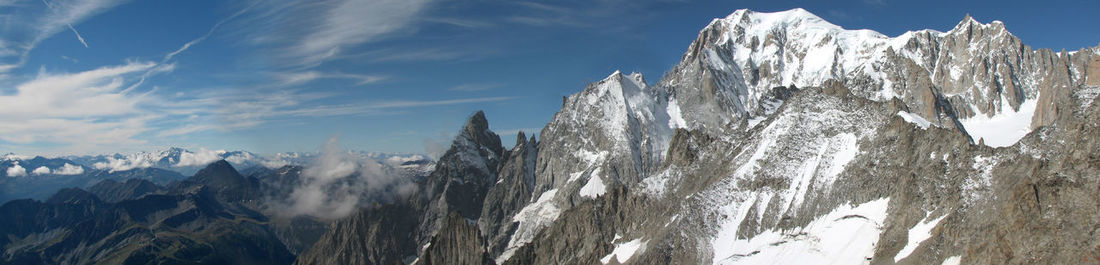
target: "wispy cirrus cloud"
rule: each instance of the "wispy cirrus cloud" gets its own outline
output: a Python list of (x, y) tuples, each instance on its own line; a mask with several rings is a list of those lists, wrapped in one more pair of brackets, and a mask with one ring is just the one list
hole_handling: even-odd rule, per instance
[(464, 18), (450, 17), (430, 17), (423, 20), (429, 22), (442, 24), (466, 28), (485, 28), (493, 26), (494, 24), (489, 22), (471, 19)]
[(203, 92), (185, 99), (176, 99), (161, 105), (168, 112), (175, 116), (184, 117), (181, 123), (186, 125), (167, 128), (158, 131), (156, 136), (165, 137), (208, 131), (216, 131), (225, 132), (262, 126), (269, 123), (321, 117), (394, 115), (404, 113), (415, 108), (508, 101), (517, 98), (501, 96), (432, 100), (364, 100), (345, 103), (333, 103), (332, 101), (340, 98), (341, 94), (313, 92), (307, 90), (283, 89), (278, 91), (254, 90), (227, 90), (216, 89)]
[[(66, 24), (66, 25), (74, 34), (77, 39), (85, 48), (89, 47), (86, 40), (84, 38), (76, 29), (76, 28), (71, 25), (73, 24)], [(52, 11), (57, 11), (54, 6), (52, 6), (48, 0), (42, 0), (42, 1), (46, 6), (46, 7)]]
[(498, 88), (504, 86), (504, 83), (493, 82), (491, 83), (474, 83), (458, 85), (447, 89), (451, 91), (470, 92), (481, 91), (493, 89)]
[(356, 82), (356, 84), (361, 85), (378, 82), (387, 79), (383, 76), (377, 75), (351, 74), (336, 72), (306, 71), (299, 72), (288, 72), (275, 74), (275, 77), (279, 80), (281, 85), (296, 85), (308, 83), (320, 79), (344, 79)]
[(383, 40), (399, 32), (413, 30), (416, 22), (421, 18), (419, 14), (430, 6), (431, 0), (337, 0), (317, 1), (297, 0), (268, 1), (256, 7), (260, 9), (242, 23), (247, 33), (252, 35), (251, 43), (266, 46), (279, 54), (286, 64), (300, 69), (315, 67), (327, 61), (337, 58), (364, 44)]
[(215, 33), (222, 25), (244, 14), (253, 8), (258, 2), (254, 2), (227, 17), (222, 19), (217, 22), (203, 35), (184, 44), (176, 50), (165, 55), (162, 62), (167, 62), (177, 55), (187, 50), (191, 47), (205, 40)]
[[(104, 152), (133, 150), (182, 135), (207, 131), (230, 131), (262, 126), (274, 121), (282, 122), (306, 118), (357, 115), (383, 115), (403, 112), (410, 108), (503, 101), (511, 97), (470, 98), (435, 100), (398, 100), (339, 103), (343, 99), (337, 94), (292, 87), (321, 79), (347, 79), (362, 85), (385, 80), (384, 76), (346, 73), (328, 70), (301, 70), (278, 72), (269, 80), (282, 86), (266, 89), (252, 89), (247, 86), (266, 86), (262, 84), (246, 85), (242, 88), (164, 90), (145, 82), (155, 75), (172, 72), (176, 66), (171, 61), (192, 47), (208, 38), (224, 24), (251, 13), (265, 11), (249, 5), (215, 23), (207, 32), (164, 55), (160, 62), (134, 61), (73, 72), (50, 72), (45, 70), (14, 85), (14, 91), (0, 95), (0, 145), (9, 150), (26, 150), (37, 153), (59, 153)], [(344, 39), (340, 36), (326, 36), (354, 29), (334, 26), (340, 23), (362, 23), (347, 20), (349, 14), (338, 12), (318, 25), (327, 33), (300, 35), (320, 39), (301, 43), (287, 42), (286, 48), (299, 50), (303, 56), (314, 47), (330, 46), (336, 48), (368, 41), (381, 32), (401, 27), (394, 26)], [(123, 1), (55, 1), (55, 14), (71, 14), (52, 22), (54, 28), (41, 27), (42, 36), (54, 34), (85, 18)], [(29, 43), (0, 39), (0, 51), (12, 56), (26, 54), (38, 40), (30, 39)], [(348, 1), (334, 1), (317, 7), (321, 9), (342, 7), (363, 10), (361, 6), (349, 6)], [(21, 66), (22, 62), (1, 66), (6, 71)]]
[(508, 22), (540, 27), (563, 27), (584, 28), (607, 27), (606, 19), (624, 13), (631, 13), (636, 17), (646, 17), (643, 6), (657, 4), (663, 1), (634, 1), (612, 0), (595, 1), (520, 1), (510, 2), (517, 7), (517, 12), (505, 18)]
[(475, 60), (494, 55), (499, 51), (488, 49), (466, 49), (451, 47), (430, 47), (426, 48), (408, 47), (402, 47), (400, 48), (388, 48), (374, 49), (360, 53), (344, 54), (330, 58), (333, 59), (342, 59), (355, 60), (373, 63), (405, 63), (428, 62), (444, 62), (467, 61)]
[(527, 12), (508, 17), (507, 21), (534, 26), (559, 26), (582, 27), (590, 26), (590, 24), (585, 23), (585, 19), (578, 19), (586, 13), (584, 10), (576, 10), (565, 7), (539, 2), (528, 2), (520, 1), (514, 3), (523, 9), (527, 9)]
[(8, 24), (0, 29), (0, 73), (8, 72), (23, 65), (27, 60), (28, 54), (42, 41), (64, 30), (71, 30), (79, 42), (87, 48), (87, 42), (74, 26), (87, 19), (102, 13), (128, 1), (125, 0), (58, 0), (50, 1), (46, 0), (36, 5), (28, 3), (16, 3), (12, 1), (5, 3), (0, 3), (0, 6), (10, 6), (14, 11), (12, 19), (7, 20)]

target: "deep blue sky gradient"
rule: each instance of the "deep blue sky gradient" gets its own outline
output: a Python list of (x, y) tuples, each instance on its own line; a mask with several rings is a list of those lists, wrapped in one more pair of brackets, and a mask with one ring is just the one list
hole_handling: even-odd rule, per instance
[[(845, 29), (870, 29), (892, 36), (919, 29), (951, 30), (967, 13), (983, 23), (1000, 20), (1027, 45), (1038, 48), (1075, 50), (1100, 44), (1100, 1), (908, 1), (886, 0), (846, 1), (676, 1), (645, 2), (627, 1), (432, 1), (424, 6), (400, 29), (341, 47), (337, 56), (309, 66), (285, 58), (286, 46), (313, 29), (303, 25), (323, 14), (285, 15), (312, 7), (301, 4), (285, 10), (266, 6), (290, 1), (237, 2), (202, 0), (174, 1), (150, 0), (125, 2), (73, 24), (89, 44), (86, 49), (67, 28), (49, 36), (27, 53), (25, 62), (0, 78), (0, 95), (13, 93), (17, 85), (32, 80), (41, 73), (74, 73), (139, 61), (160, 62), (166, 54), (208, 32), (215, 24), (247, 8), (240, 16), (230, 19), (208, 37), (173, 58), (174, 70), (150, 76), (138, 89), (169, 101), (202, 101), (209, 95), (235, 95), (201, 107), (214, 108), (233, 104), (233, 100), (283, 94), (302, 101), (284, 110), (314, 110), (337, 106), (379, 105), (376, 109), (344, 113), (327, 110), (313, 116), (273, 115), (240, 127), (232, 117), (221, 114), (166, 115), (143, 121), (144, 132), (133, 136), (137, 143), (76, 148), (70, 143), (54, 141), (0, 141), (0, 152), (61, 154), (119, 152), (156, 149), (171, 146), (241, 149), (264, 153), (314, 150), (328, 137), (337, 133), (347, 148), (370, 151), (424, 153), (426, 141), (447, 143), (471, 112), (484, 109), (492, 127), (511, 145), (516, 130), (540, 130), (560, 107), (561, 97), (577, 92), (614, 71), (642, 72), (651, 84), (674, 65), (701, 28), (714, 19), (744, 8), (767, 12), (801, 7)], [(351, 78), (326, 78), (290, 85), (280, 79), (279, 73), (308, 72), (373, 76), (381, 79), (365, 83)], [(18, 0), (5, 7), (0, 0), (0, 18), (10, 21), (44, 11), (41, 1)], [(25, 22), (0, 26), (0, 41), (26, 40), (18, 28), (28, 26)], [(202, 123), (212, 127), (178, 135), (164, 135), (163, 131)], [(285, 17), (284, 22), (267, 22), (270, 17)], [(364, 19), (364, 28), (380, 23)], [(9, 56), (0, 62), (13, 63), (18, 60)], [(283, 36), (277, 41), (266, 40), (270, 36)], [(137, 81), (132, 77), (125, 79), (127, 85)]]

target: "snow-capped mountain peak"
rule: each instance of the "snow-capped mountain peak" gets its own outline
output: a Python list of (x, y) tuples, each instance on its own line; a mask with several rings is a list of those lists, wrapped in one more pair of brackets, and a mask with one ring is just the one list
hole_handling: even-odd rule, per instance
[[(746, 113), (742, 118), (759, 119), (770, 91), (774, 88), (788, 86), (807, 87), (822, 86), (829, 82), (842, 83), (858, 96), (878, 101), (898, 98), (905, 103), (910, 112), (938, 127), (954, 128), (959, 120), (982, 116), (993, 120), (1001, 114), (1030, 113), (1052, 113), (1054, 105), (1038, 106), (1046, 110), (1021, 109), (1033, 106), (1024, 102), (1040, 99), (1040, 92), (1080, 86), (1086, 72), (1083, 68), (1087, 60), (1068, 54), (1064, 56), (1045, 49), (1034, 50), (1024, 44), (999, 21), (983, 24), (968, 15), (947, 33), (928, 29), (907, 32), (894, 38), (869, 30), (849, 30), (830, 23), (802, 8), (772, 13), (739, 10), (724, 18), (716, 19), (701, 31), (673, 73), (662, 80), (661, 85), (685, 90), (712, 87), (724, 88), (732, 93), (726, 105), (735, 112)], [(1050, 122), (1050, 115), (1033, 118), (1028, 115), (1023, 132)], [(984, 135), (972, 135), (976, 140)]]

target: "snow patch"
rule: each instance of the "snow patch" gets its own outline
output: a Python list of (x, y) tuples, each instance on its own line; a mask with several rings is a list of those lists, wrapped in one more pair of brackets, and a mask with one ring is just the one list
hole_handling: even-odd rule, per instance
[[(605, 160), (609, 153), (606, 151), (595, 152), (587, 150), (579, 150), (573, 155), (582, 161), (580, 162), (587, 164), (585, 171), (586, 170), (590, 169), (594, 170), (588, 175), (598, 175), (600, 168), (595, 166), (600, 162)], [(578, 180), (586, 174), (583, 170), (578, 172), (571, 173), (568, 182), (573, 182)]]
[(947, 215), (940, 216), (939, 218), (929, 220), (930, 216), (927, 216), (931, 213), (927, 213), (925, 218), (920, 222), (919, 222), (913, 227), (908, 230), (908, 241), (904, 248), (896, 254), (894, 258), (895, 262), (897, 262), (907, 257), (921, 245), (919, 244), (931, 237), (931, 230), (937, 226), (939, 222), (947, 216)]
[(653, 176), (643, 179), (641, 184), (643, 188), (642, 191), (645, 194), (655, 197), (663, 196), (667, 189), (668, 181), (670, 178), (671, 170), (665, 170)]
[(769, 230), (748, 239), (737, 239), (735, 233), (721, 233), (711, 241), (714, 255), (713, 264), (857, 264), (865, 262), (867, 258), (872, 256), (882, 228), (882, 224), (886, 217), (889, 198), (883, 198), (855, 206), (845, 205), (840, 206), (824, 216), (815, 219), (805, 227), (784, 231)]
[(590, 176), (588, 182), (579, 190), (579, 195), (583, 197), (595, 198), (602, 195), (606, 192), (606, 187), (603, 182), (602, 178), (599, 174), (599, 168), (596, 168)]
[(961, 256), (953, 256), (945, 259), (942, 263), (942, 265), (960, 265), (961, 263)]
[(903, 111), (898, 111), (897, 115), (907, 122), (912, 123), (916, 125), (922, 129), (927, 129), (930, 127), (931, 123), (919, 115)]
[(836, 151), (833, 153), (830, 167), (825, 176), (829, 178), (824, 182), (832, 183), (840, 173), (842, 173), (848, 163), (850, 163), (859, 153), (858, 139), (854, 134), (848, 133), (842, 133), (833, 138)]
[(985, 145), (992, 147), (1004, 147), (1013, 145), (1029, 133), (1031, 132), (1031, 124), (1033, 115), (1037, 105), (1037, 100), (1033, 99), (1028, 100), (1022, 103), (1018, 111), (1012, 110), (1004, 98), (1002, 101), (1001, 112), (990, 117), (980, 113), (972, 117), (959, 120), (969, 134), (977, 141), (983, 139)]
[(668, 126), (672, 129), (683, 128), (687, 128), (687, 123), (684, 119), (678, 104), (676, 100), (674, 99), (667, 104), (666, 111), (669, 117)]
[(513, 222), (518, 223), (515, 233), (512, 236), (505, 251), (500, 256), (496, 258), (496, 263), (501, 264), (508, 260), (518, 248), (531, 242), (540, 228), (548, 226), (559, 217), (561, 210), (554, 204), (553, 200), (557, 193), (557, 189), (552, 189), (542, 193), (536, 201), (527, 205), (516, 214), (513, 218)]
[(757, 198), (756, 196), (769, 196), (769, 194), (760, 194), (741, 201), (731, 203), (720, 207), (719, 211), (725, 219), (719, 226), (715, 237), (710, 241), (713, 248), (714, 257), (713, 264), (722, 264), (721, 261), (739, 254), (738, 246), (742, 243), (740, 238), (739, 240), (737, 234), (740, 225), (743, 221)]
[(624, 263), (628, 261), (639, 249), (644, 248), (647, 242), (640, 238), (625, 243), (617, 244), (614, 250), (609, 254), (601, 258), (600, 260), (602, 264), (606, 264), (610, 262), (613, 257), (620, 263)]
[(603, 151), (595, 152), (587, 150), (578, 150), (575, 156), (583, 162), (587, 163), (589, 167), (599, 162), (604, 160), (608, 155), (608, 151)]
[(798, 209), (798, 208), (804, 200), (819, 166), (823, 156), (829, 145), (826, 141), (818, 150), (815, 156), (811, 157), (803, 163), (799, 169), (796, 190), (792, 193), (787, 193), (787, 197), (785, 201), (789, 202), (788, 206), (779, 212), (781, 214), (785, 213), (790, 209)]

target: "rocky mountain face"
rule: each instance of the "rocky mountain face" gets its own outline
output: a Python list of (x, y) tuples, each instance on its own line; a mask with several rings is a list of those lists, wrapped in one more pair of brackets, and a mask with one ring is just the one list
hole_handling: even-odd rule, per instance
[(182, 181), (170, 184), (168, 189), (175, 193), (183, 193), (198, 187), (202, 187), (210, 189), (217, 196), (219, 200), (229, 202), (246, 202), (252, 200), (256, 200), (261, 197), (260, 186), (260, 180), (256, 178), (242, 176), (234, 167), (224, 160), (219, 160), (198, 171), (195, 175)]
[(503, 150), (480, 112), (472, 117), (429, 177), (420, 183), (419, 194), (406, 200), (372, 206), (338, 222), (296, 262), (300, 264), (624, 264), (743, 264), (808, 263), (865, 264), (1078, 263), (1100, 255), (1100, 193), (1097, 109), (1092, 102), (1100, 92), (1100, 46), (1072, 52), (1033, 49), (1011, 34), (1001, 21), (984, 24), (967, 17), (947, 33), (922, 29), (891, 38), (869, 30), (845, 30), (801, 9), (772, 13), (739, 10), (706, 26), (675, 68), (652, 85), (639, 74), (614, 74), (565, 99), (562, 107), (536, 140), (520, 136), (513, 150)]
[(436, 252), (436, 257), (423, 261), (445, 264), (461, 261), (480, 261), (490, 258), (483, 251), (477, 252), (455, 251), (451, 246), (467, 246), (466, 250), (484, 249), (477, 222), (483, 214), (496, 215), (500, 214), (482, 212), (486, 198), (498, 184), (498, 174), (503, 166), (507, 172), (521, 173), (523, 165), (506, 165), (503, 159), (519, 152), (526, 145), (518, 145), (510, 151), (505, 151), (498, 136), (490, 130), (483, 112), (472, 115), (452, 143), (451, 147), (438, 161), (433, 172), (417, 184), (418, 192), (393, 203), (380, 204), (363, 209), (353, 215), (332, 224), (332, 228), (317, 243), (299, 257), (295, 264), (388, 264), (417, 262), (420, 254), (424, 252)]
[[(513, 147), (507, 150), (482, 111), (470, 116), (438, 163), (419, 157), (362, 155), (380, 162), (374, 173), (393, 175), (414, 185), (375, 186), (361, 171), (317, 189), (325, 193), (363, 184), (375, 194), (353, 194), (360, 210), (336, 220), (282, 214), (301, 186), (317, 182), (308, 166), (277, 164), (238, 172), (232, 164), (256, 158), (246, 152), (168, 150), (156, 155), (55, 159), (6, 156), (0, 159), (2, 200), (17, 187), (34, 188), (33, 181), (62, 181), (70, 187), (41, 200), (13, 200), (0, 207), (0, 264), (727, 264), (868, 264), (1062, 264), (1095, 262), (1100, 256), (1100, 124), (1100, 109), (1092, 103), (1100, 93), (1100, 46), (1071, 52), (1029, 48), (997, 21), (985, 25), (968, 16), (947, 33), (922, 29), (891, 38), (869, 30), (845, 30), (801, 9), (772, 13), (739, 10), (706, 26), (682, 57), (682, 61), (654, 84), (641, 75), (617, 72), (569, 97), (536, 139), (520, 132)], [(144, 162), (197, 168), (192, 177), (148, 166)], [(100, 159), (104, 170), (80, 165), (78, 159)], [(193, 163), (215, 159), (200, 169)]]
[(164, 189), (152, 182), (142, 179), (135, 178), (120, 182), (112, 180), (105, 180), (89, 188), (88, 191), (103, 201), (115, 203), (120, 201), (136, 199), (147, 194), (152, 194), (159, 193)]

